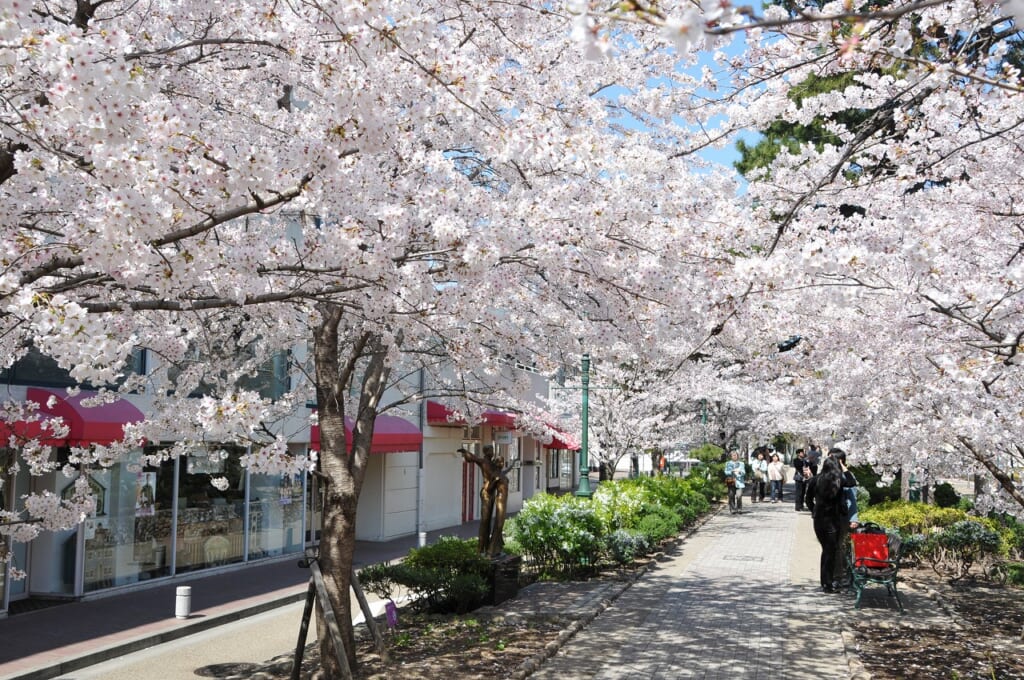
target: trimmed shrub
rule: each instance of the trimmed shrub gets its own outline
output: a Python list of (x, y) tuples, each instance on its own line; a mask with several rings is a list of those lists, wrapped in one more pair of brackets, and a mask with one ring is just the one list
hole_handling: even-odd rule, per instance
[(611, 483), (604, 483), (598, 486), (591, 499), (592, 504), (603, 525), (605, 533), (609, 534), (622, 529), (630, 530), (635, 529), (641, 517), (644, 506), (654, 500), (646, 483), (660, 478), (638, 478)]
[(902, 537), (902, 558), (904, 563), (910, 563), (919, 564), (926, 559), (930, 552), (929, 539), (926, 535), (918, 533), (905, 536)]
[(943, 508), (958, 507), (960, 496), (949, 482), (944, 482), (935, 486), (934, 491), (934, 500), (936, 505)]
[(649, 552), (657, 544), (677, 534), (682, 527), (693, 522), (710, 508), (708, 496), (696, 490), (692, 479), (667, 476), (658, 476), (602, 482), (589, 500), (568, 496), (537, 495), (526, 501), (522, 510), (505, 527), (506, 549), (521, 555), (527, 568), (546, 578), (569, 578), (595, 573), (604, 564), (625, 564)]
[(1021, 586), (1024, 585), (1024, 563), (1018, 562), (1012, 562), (1007, 564), (1007, 579), (1010, 584)]
[(919, 533), (927, 533), (934, 528), (947, 526), (967, 518), (965, 511), (954, 508), (940, 508), (919, 502), (903, 501), (891, 501), (877, 505), (873, 505), (860, 512), (861, 522), (874, 522), (880, 525), (896, 528), (903, 537)]
[(556, 496), (541, 494), (529, 499), (517, 515), (515, 522), (506, 525), (506, 532), (511, 531), (511, 542), (521, 551), (526, 561), (545, 577), (569, 577), (592, 573), (598, 568), (600, 555), (605, 547), (603, 524), (597, 513), (595, 505), (588, 500), (570, 496)]
[(678, 534), (682, 521), (678, 513), (666, 506), (655, 504), (650, 504), (644, 507), (644, 513), (635, 529), (653, 545), (659, 544), (665, 540)]
[(721, 463), (715, 463), (700, 466), (695, 468), (688, 477), (684, 478), (693, 492), (698, 493), (710, 502), (717, 501), (727, 495), (727, 490), (722, 480), (724, 467)]
[(932, 538), (946, 568), (952, 569), (952, 581), (960, 580), (968, 575), (972, 566), (986, 556), (999, 554), (1005, 546), (999, 534), (983, 522), (972, 520), (964, 520), (955, 523), (936, 533)]
[(441, 538), (433, 544), (412, 549), (402, 563), (373, 565), (360, 571), (359, 578), (365, 589), (383, 598), (392, 599), (398, 585), (408, 590), (413, 599), (412, 608), (433, 613), (464, 613), (480, 606), (488, 595), (491, 560), (478, 552), (476, 539), (467, 541), (451, 536)]
[(994, 527), (999, 531), (1006, 543), (1007, 549), (1007, 553), (1011, 559), (1016, 559), (1020, 560), (1024, 559), (1024, 523), (1009, 514), (991, 512), (988, 518), (994, 523)]
[(635, 530), (645, 515), (649, 513), (648, 506), (656, 505), (670, 509), (678, 515), (680, 524), (676, 529), (686, 526), (711, 507), (706, 496), (694, 490), (687, 478), (659, 477), (644, 477), (603, 484), (595, 491), (592, 501), (608, 533), (621, 529)]
[(607, 552), (614, 563), (621, 565), (629, 564), (638, 558), (648, 554), (652, 548), (650, 543), (642, 533), (620, 529), (615, 531), (607, 537)]

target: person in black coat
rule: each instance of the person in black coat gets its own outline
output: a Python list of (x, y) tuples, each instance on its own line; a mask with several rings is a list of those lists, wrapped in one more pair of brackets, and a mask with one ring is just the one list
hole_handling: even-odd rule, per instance
[(814, 531), (821, 547), (819, 576), (823, 592), (832, 593), (838, 591), (834, 579), (837, 555), (844, 523), (848, 527), (847, 509), (843, 491), (843, 472), (838, 461), (833, 457), (827, 457), (822, 463), (820, 472), (808, 482), (808, 503), (813, 516)]
[(804, 510), (805, 501), (804, 500), (806, 491), (805, 484), (809, 481), (812, 476), (809, 465), (806, 459), (804, 449), (801, 448), (797, 450), (796, 455), (792, 463), (794, 469), (794, 473), (793, 477), (795, 485), (795, 510), (800, 511)]
[(842, 493), (844, 508), (843, 520), (840, 525), (840, 533), (836, 555), (834, 583), (837, 587), (845, 587), (849, 585), (850, 577), (846, 560), (850, 532), (859, 525), (859, 521), (856, 488), (858, 484), (856, 477), (847, 467), (847, 455), (842, 449), (832, 448), (829, 452), (829, 457), (834, 458), (839, 464), (842, 476)]

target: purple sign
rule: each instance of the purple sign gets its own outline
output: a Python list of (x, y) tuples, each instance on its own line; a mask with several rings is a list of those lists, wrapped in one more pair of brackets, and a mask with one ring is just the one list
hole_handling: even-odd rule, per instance
[(398, 623), (398, 619), (397, 608), (394, 602), (389, 599), (385, 606), (386, 620), (388, 628), (392, 629), (396, 627)]

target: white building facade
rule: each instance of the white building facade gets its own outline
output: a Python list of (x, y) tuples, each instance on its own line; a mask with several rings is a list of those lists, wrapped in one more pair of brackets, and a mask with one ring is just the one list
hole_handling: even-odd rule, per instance
[[(225, 441), (185, 456), (167, 459), (157, 466), (139, 466), (142, 454), (157, 452), (174, 438), (170, 432), (167, 442), (149, 442), (126, 461), (91, 473), (97, 511), (74, 529), (44, 533), (29, 543), (12, 543), (14, 566), (25, 573), (24, 579), (11, 580), (4, 569), (0, 575), (0, 616), (4, 616), (22, 600), (33, 598), (86, 598), (101, 592), (164, 581), (200, 570), (228, 568), (299, 553), (317, 540), (320, 516), (315, 508), (312, 477), (252, 474), (240, 464), (246, 449)], [(479, 519), (480, 472), (456, 452), (461, 446), (477, 452), (488, 443), (515, 466), (510, 473), (509, 513), (515, 513), (532, 494), (573, 489), (578, 478), (575, 449), (567, 436), (543, 442), (517, 428), (514, 413), (489, 410), (479, 424), (453, 422), (451, 406), (431, 398), (419, 404), (414, 416), (379, 415), (357, 515), (357, 540), (383, 541), (452, 526)], [(0, 400), (35, 401), (46, 415), (62, 418), (69, 427), (67, 437), (45, 439), (59, 460), (69, 455), (69, 446), (110, 443), (123, 437), (122, 425), (144, 419), (150, 404), (144, 395), (125, 395), (117, 402), (99, 407), (88, 407), (89, 390), (70, 398), (62, 385), (12, 381), (9, 375)], [(21, 497), (28, 492), (69, 494), (74, 481), (63, 476), (59, 469), (42, 475), (30, 475), (26, 469), (4, 478), (0, 499), (2, 509), (21, 510)], [(304, 408), (291, 419), (289, 448), (297, 455), (319, 448), (319, 432), (308, 426), (310, 411)], [(23, 422), (19, 436), (39, 436), (38, 426)], [(546, 379), (536, 375), (531, 380), (537, 394), (546, 392)], [(213, 477), (227, 478), (227, 488), (221, 490), (210, 484)], [(0, 457), (7, 461), (14, 451), (0, 447)], [(14, 423), (0, 439), (7, 444)]]

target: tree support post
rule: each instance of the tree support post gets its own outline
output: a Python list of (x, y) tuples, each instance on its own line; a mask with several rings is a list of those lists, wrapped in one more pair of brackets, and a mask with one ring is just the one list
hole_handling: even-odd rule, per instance
[(298, 565), (311, 569), (311, 577), (296, 649), (291, 676), (291, 680), (299, 680), (299, 676), (308, 629), (312, 613), (314, 600), (319, 600), (328, 632), (342, 672), (342, 680), (352, 680), (352, 675), (342, 637), (325, 585), (316, 554), (311, 552)]

